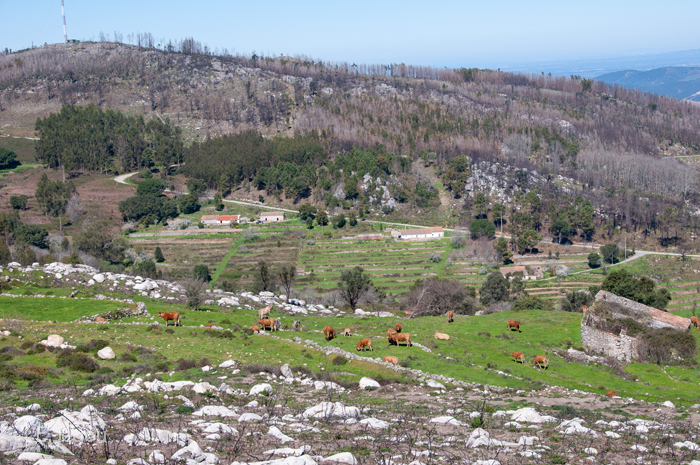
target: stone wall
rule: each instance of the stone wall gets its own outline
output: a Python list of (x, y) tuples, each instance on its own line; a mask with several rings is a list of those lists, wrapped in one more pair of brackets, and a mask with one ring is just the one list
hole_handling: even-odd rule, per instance
[(637, 339), (624, 335), (618, 336), (614, 334), (599, 330), (585, 324), (587, 319), (585, 315), (581, 325), (581, 337), (582, 345), (589, 351), (603, 354), (605, 356), (613, 357), (620, 361), (627, 363), (631, 363), (633, 359), (638, 358), (638, 347), (639, 343)]

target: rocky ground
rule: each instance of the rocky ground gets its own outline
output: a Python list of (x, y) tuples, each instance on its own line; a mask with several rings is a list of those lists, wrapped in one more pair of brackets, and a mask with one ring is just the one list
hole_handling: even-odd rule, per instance
[(442, 463), (509, 464), (524, 463), (699, 463), (697, 413), (683, 421), (670, 419), (678, 414), (673, 404), (651, 405), (618, 398), (609, 400), (585, 393), (556, 388), (538, 392), (523, 392), (489, 386), (457, 387), (435, 383), (379, 383), (367, 377), (353, 386), (345, 386), (315, 377), (298, 366), (239, 366), (233, 359), (214, 367), (203, 367), (202, 379), (167, 383), (150, 376), (145, 379), (132, 376), (124, 386), (106, 385), (97, 390), (61, 389), (42, 391), (42, 397), (28, 406), (26, 399), (17, 398), (14, 405), (3, 405), (0, 426), (0, 449), (5, 463), (31, 463), (42, 465), (104, 463), (151, 464), (164, 463), (211, 464), (264, 463), (268, 464), (367, 463), (395, 464)]

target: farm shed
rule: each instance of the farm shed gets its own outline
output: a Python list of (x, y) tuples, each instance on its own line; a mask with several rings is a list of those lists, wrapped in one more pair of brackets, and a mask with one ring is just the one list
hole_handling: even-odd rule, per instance
[(264, 212), (260, 214), (260, 221), (264, 223), (278, 222), (284, 220), (284, 212), (276, 211), (278, 212)]
[(671, 328), (677, 331), (685, 333), (690, 332), (691, 323), (689, 318), (681, 317), (605, 291), (600, 291), (596, 294), (594, 304), (589, 308), (585, 308), (581, 324), (581, 341), (583, 346), (592, 351), (601, 353), (627, 363), (639, 358), (640, 339), (628, 334), (624, 324), (625, 321), (633, 321), (642, 326), (656, 329)]
[(218, 224), (218, 215), (203, 215), (201, 218), (201, 222), (206, 225), (213, 224)]
[(501, 267), (499, 270), (504, 277), (507, 277), (508, 274), (516, 273), (520, 272), (523, 273), (523, 280), (535, 280), (538, 278), (543, 278), (544, 276), (541, 266), (513, 266), (511, 267)]
[(444, 237), (444, 231), (442, 227), (436, 226), (438, 227), (433, 227), (417, 229), (396, 230), (392, 230), (391, 235), (398, 240), (404, 240), (408, 241), (413, 240), (430, 240), (439, 239)]

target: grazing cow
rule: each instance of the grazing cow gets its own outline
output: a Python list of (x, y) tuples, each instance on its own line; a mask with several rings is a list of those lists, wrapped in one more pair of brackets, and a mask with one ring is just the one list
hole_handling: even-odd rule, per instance
[(323, 328), (323, 330), (325, 340), (329, 341), (334, 338), (336, 337), (336, 333), (330, 325), (329, 325)]
[(260, 330), (260, 328), (256, 325), (255, 325), (250, 328), (250, 329), (255, 332), (259, 332)]
[(397, 333), (401, 333), (402, 329), (402, 325), (399, 323), (398, 322), (395, 326), (395, 330)]
[(165, 321), (165, 325), (168, 326), (168, 321), (173, 319), (175, 327), (176, 326), (182, 326), (180, 320), (180, 314), (177, 312), (159, 312), (157, 317), (162, 317)]
[(346, 336), (351, 336), (351, 329), (349, 328), (345, 328), (343, 332), (343, 335)]
[(383, 358), (383, 362), (388, 363), (390, 363), (394, 365), (398, 365), (398, 358), (394, 356), (386, 356)]
[(509, 319), (508, 322), (508, 329), (510, 332), (511, 328), (517, 329), (516, 330), (519, 332), (521, 332), (520, 328), (521, 324), (521, 322), (515, 320)]
[(270, 331), (278, 331), (281, 325), (281, 321), (278, 317), (277, 319), (259, 319), (257, 320), (260, 326), (264, 331), (268, 327), (270, 327)]
[(548, 357), (546, 356), (535, 356), (533, 363), (533, 365), (537, 365), (540, 368), (548, 369), (549, 361)]
[(612, 390), (608, 390), (605, 395), (610, 398), (617, 396), (617, 395), (616, 391)]
[(520, 363), (524, 364), (525, 360), (525, 357), (523, 352), (514, 352), (509, 354), (514, 358), (515, 363), (516, 362), (520, 359)]
[(99, 323), (106, 322), (107, 320), (103, 317), (97, 317), (95, 321)]
[(454, 312), (450, 310), (450, 311), (447, 312), (446, 315), (448, 318), (448, 323), (452, 323), (453, 321), (454, 316)]
[(203, 325), (203, 327), (208, 328), (213, 328), (214, 325), (212, 324), (206, 324), (208, 325)]
[(393, 332), (389, 337), (390, 343), (395, 343), (398, 347), (402, 341), (403, 342), (406, 343), (406, 347), (410, 347), (411, 345), (410, 333), (399, 333)]
[(696, 327), (696, 328), (700, 329), (700, 321), (696, 316), (692, 316), (690, 319), (691, 321), (691, 325)]
[(269, 317), (271, 309), (272, 309), (272, 305), (269, 305), (269, 306), (262, 308), (258, 310), (258, 318), (260, 319), (264, 319)]
[(370, 351), (373, 351), (372, 342), (370, 339), (363, 339), (365, 340), (360, 340), (357, 345), (356, 350), (361, 351), (359, 350), (365, 351), (368, 347)]
[(435, 339), (440, 340), (449, 340), (450, 338), (451, 337), (447, 334), (438, 332), (438, 330), (435, 330), (435, 334), (434, 335)]

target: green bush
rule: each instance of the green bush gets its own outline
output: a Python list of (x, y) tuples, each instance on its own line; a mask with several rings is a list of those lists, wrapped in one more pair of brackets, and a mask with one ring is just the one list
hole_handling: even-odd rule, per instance
[(95, 353), (109, 345), (109, 341), (98, 339), (92, 339), (89, 343), (81, 344), (77, 345), (76, 350), (79, 352), (91, 353)]
[(100, 368), (99, 364), (93, 359), (89, 357), (85, 354), (68, 349), (61, 351), (56, 361), (56, 365), (58, 368), (67, 367), (72, 370), (88, 373), (92, 373)]
[(175, 413), (181, 415), (190, 415), (194, 410), (195, 409), (191, 407), (186, 405), (180, 405), (175, 409)]
[(18, 210), (25, 210), (26, 208), (28, 197), (25, 195), (18, 195), (14, 196), (10, 196), (10, 204), (13, 209)]
[(554, 307), (552, 302), (535, 296), (523, 296), (516, 299), (513, 304), (511, 310), (515, 311), (536, 310), (551, 311)]

